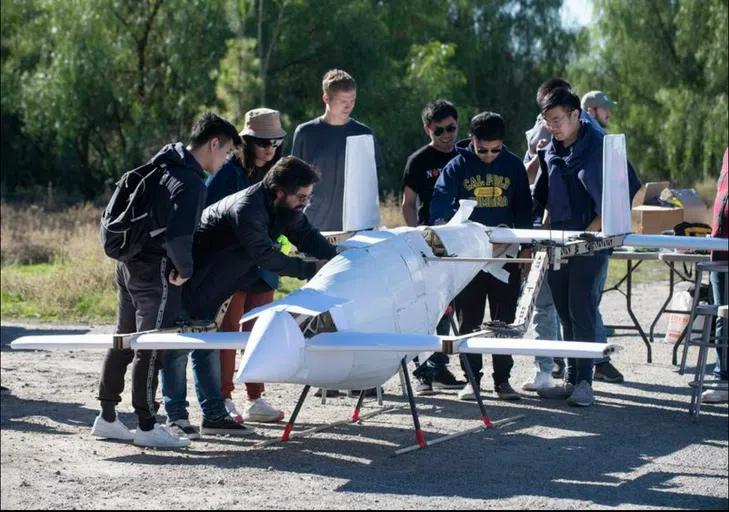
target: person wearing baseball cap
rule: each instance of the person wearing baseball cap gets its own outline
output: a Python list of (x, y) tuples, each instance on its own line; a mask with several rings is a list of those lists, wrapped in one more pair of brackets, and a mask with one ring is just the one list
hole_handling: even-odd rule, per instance
[(585, 94), (581, 101), (581, 107), (597, 121), (603, 128), (607, 128), (613, 110), (617, 105), (617, 103), (609, 99), (606, 93), (598, 90), (594, 90)]

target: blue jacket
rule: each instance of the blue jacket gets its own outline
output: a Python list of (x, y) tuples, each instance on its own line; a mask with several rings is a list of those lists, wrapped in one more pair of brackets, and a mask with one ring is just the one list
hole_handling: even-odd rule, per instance
[[(211, 205), (230, 195), (234, 194), (252, 185), (246, 172), (243, 168), (238, 165), (239, 161), (234, 157), (230, 157), (217, 173), (210, 175), (206, 181), (207, 191), (207, 196), (206, 207)], [(269, 286), (274, 290), (278, 289), (279, 277), (276, 273), (257, 268), (256, 271), (259, 277)]]
[(456, 149), (458, 153), (443, 169), (434, 189), (430, 207), (430, 222), (448, 221), (458, 209), (460, 199), (476, 200), (477, 205), (472, 214), (470, 220), (489, 226), (503, 225), (518, 228), (532, 228), (532, 203), (527, 174), (521, 159), (515, 155), (504, 145), (502, 151), (491, 164), (484, 164), (473, 151), (467, 139), (458, 143)]
[(227, 196), (235, 193), (251, 185), (245, 170), (238, 165), (237, 159), (230, 157), (217, 173), (213, 174), (208, 177), (206, 182), (207, 190), (207, 197), (205, 207), (217, 202)]
[[(597, 130), (590, 121), (580, 117), (580, 133), (576, 142), (569, 148), (564, 148), (560, 142), (553, 138), (548, 145), (539, 152), (540, 162), (540, 171), (537, 177), (534, 190), (534, 199), (537, 204), (548, 207), (550, 214), (550, 225), (553, 229), (574, 230), (581, 231), (587, 228), (594, 218), (601, 215), (602, 207), (603, 167), (603, 139), (606, 132)], [(631, 164), (628, 163), (629, 188), (631, 201), (640, 188), (641, 184)]]

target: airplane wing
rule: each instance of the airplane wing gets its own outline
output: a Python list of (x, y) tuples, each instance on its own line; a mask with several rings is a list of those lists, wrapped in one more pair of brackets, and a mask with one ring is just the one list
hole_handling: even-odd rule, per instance
[(104, 349), (114, 348), (114, 341), (115, 335), (111, 334), (82, 334), (78, 335), (37, 335), (20, 337), (9, 344), (15, 350), (67, 350)]
[(204, 350), (237, 349), (245, 349), (250, 335), (250, 332), (209, 332), (207, 333), (162, 333), (144, 334), (133, 339), (130, 344), (131, 349), (150, 350), (182, 349), (193, 350), (197, 349)]
[(337, 297), (331, 296), (312, 288), (302, 288), (293, 292), (287, 296), (274, 302), (255, 308), (247, 313), (240, 319), (240, 324), (256, 318), (266, 311), (286, 311), (313, 316), (323, 313), (337, 306), (350, 302), (350, 300)]
[(537, 340), (475, 337), (461, 341), (458, 345), (458, 352), (478, 354), (515, 355), (527, 355), (553, 357), (578, 358), (599, 358), (619, 352), (623, 348), (618, 345), (601, 343)]
[[(624, 246), (662, 249), (686, 249), (710, 251), (726, 251), (727, 243), (725, 239), (706, 237), (699, 237), (659, 235), (628, 234), (623, 241)], [(584, 234), (585, 232), (573, 231), (502, 228), (494, 228), (489, 231), (489, 237), (492, 243), (507, 244), (528, 244), (534, 241), (551, 241), (557, 243), (565, 243), (576, 237)], [(588, 232), (598, 238), (604, 237), (601, 233)]]

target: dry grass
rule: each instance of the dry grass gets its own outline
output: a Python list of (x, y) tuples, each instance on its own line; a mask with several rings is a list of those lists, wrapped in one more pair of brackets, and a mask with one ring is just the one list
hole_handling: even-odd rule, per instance
[[(113, 321), (116, 313), (116, 292), (114, 280), (114, 261), (105, 256), (99, 244), (98, 227), (102, 208), (86, 204), (59, 210), (50, 210), (40, 206), (20, 206), (2, 203), (0, 207), (1, 220), (0, 227), (0, 290), (2, 294), (2, 319), (31, 317), (45, 319)], [(404, 225), (398, 198), (390, 194), (381, 204), (382, 223), (389, 227)], [(287, 293), (300, 286), (301, 282), (291, 279), (283, 282), (281, 293)]]
[(13, 206), (2, 203), (1, 244), (1, 267), (2, 317), (37, 317), (47, 319), (113, 319), (115, 312), (114, 262), (105, 256), (98, 241), (98, 224), (102, 210), (85, 204), (58, 211), (49, 211), (37, 206)]

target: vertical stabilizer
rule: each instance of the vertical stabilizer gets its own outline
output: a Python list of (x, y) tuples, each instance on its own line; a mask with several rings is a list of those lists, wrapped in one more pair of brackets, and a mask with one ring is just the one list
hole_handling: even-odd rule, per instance
[(602, 202), (602, 231), (607, 236), (631, 233), (631, 208), (625, 138), (624, 134), (617, 134), (604, 136), (603, 155), (603, 179)]
[(380, 223), (378, 186), (374, 139), (372, 135), (347, 136), (345, 160), (343, 211), (343, 231), (358, 231), (377, 227)]

